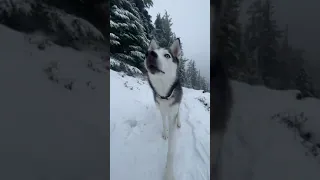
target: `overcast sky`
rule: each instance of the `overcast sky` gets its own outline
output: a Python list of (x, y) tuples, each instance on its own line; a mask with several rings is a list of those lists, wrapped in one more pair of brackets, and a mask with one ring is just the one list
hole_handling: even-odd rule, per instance
[(209, 79), (210, 75), (210, 21), (210, 0), (153, 0), (154, 4), (149, 10), (149, 13), (152, 17), (154, 23), (157, 14), (159, 13), (163, 15), (166, 9), (172, 20), (172, 30), (180, 39), (183, 45), (184, 55), (187, 58), (195, 60), (197, 66), (203, 76)]

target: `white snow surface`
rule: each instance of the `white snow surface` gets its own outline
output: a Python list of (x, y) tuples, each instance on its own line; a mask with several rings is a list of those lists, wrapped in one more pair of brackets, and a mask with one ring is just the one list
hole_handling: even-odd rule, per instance
[[(162, 139), (162, 120), (160, 114), (155, 105), (152, 92), (147, 82), (133, 77), (126, 76), (122, 73), (110, 71), (110, 85), (111, 89), (110, 96), (110, 167), (110, 180), (123, 180), (127, 179), (138, 180), (162, 180), (166, 161), (167, 145), (167, 140)], [(209, 180), (210, 174), (210, 113), (197, 98), (205, 99), (207, 103), (210, 103), (210, 94), (197, 90), (183, 88), (184, 94), (180, 110), (182, 127), (176, 131), (177, 140), (175, 156), (175, 178), (178, 180)]]
[(295, 133), (275, 120), (271, 120), (271, 116), (279, 112), (298, 113), (303, 112), (310, 119), (305, 123), (304, 130), (313, 132), (315, 141), (319, 143), (320, 131), (320, 114), (319, 110), (320, 104), (319, 100), (310, 98), (300, 101), (296, 100), (295, 96), (298, 91), (293, 90), (289, 91), (281, 91), (271, 90), (261, 86), (252, 86), (234, 81), (232, 84), (234, 91), (235, 103), (230, 123), (230, 127), (226, 135), (222, 156), (222, 168), (223, 180), (300, 180), (304, 179), (313, 180), (319, 179), (320, 175), (320, 159), (307, 154), (307, 149), (301, 143), (301, 139), (295, 135)]
[[(1, 84), (0, 103), (0, 140), (1, 144), (0, 153), (0, 179), (53, 179), (66, 180), (70, 179), (85, 180), (107, 180), (108, 156), (108, 121), (109, 117), (105, 110), (109, 108), (107, 100), (108, 96), (107, 91), (108, 85), (107, 76), (104, 72), (98, 73), (86, 67), (89, 59), (95, 62), (101, 61), (99, 54), (94, 55), (68, 48), (63, 48), (54, 44), (41, 51), (37, 48), (37, 44), (30, 44), (27, 36), (4, 26), (0, 24), (0, 80)], [(61, 78), (59, 84), (50, 81), (43, 70), (53, 61), (59, 62), (60, 66), (57, 76)], [(75, 80), (74, 88), (71, 92), (63, 86), (70, 80)], [(89, 80), (96, 88), (92, 89), (85, 84)]]

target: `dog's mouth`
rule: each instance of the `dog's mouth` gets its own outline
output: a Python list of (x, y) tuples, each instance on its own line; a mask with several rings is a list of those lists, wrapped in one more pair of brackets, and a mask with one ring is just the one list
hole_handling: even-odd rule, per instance
[(156, 65), (150, 64), (148, 66), (149, 71), (154, 74), (155, 73), (161, 73), (165, 74), (165, 72), (159, 69)]
[(146, 63), (147, 69), (148, 69), (150, 73), (154, 74), (157, 73), (161, 73), (165, 74), (164, 71), (160, 70), (157, 65), (157, 59), (158, 55), (153, 51), (148, 51), (147, 54)]

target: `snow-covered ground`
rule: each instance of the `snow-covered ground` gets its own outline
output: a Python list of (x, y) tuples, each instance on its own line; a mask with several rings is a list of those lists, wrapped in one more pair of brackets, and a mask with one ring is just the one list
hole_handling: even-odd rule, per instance
[[(110, 75), (110, 109), (110, 174), (110, 180), (123, 180), (127, 179), (138, 180), (162, 180), (166, 161), (167, 143), (162, 137), (161, 133), (162, 129), (162, 122), (161, 117), (154, 103), (152, 92), (146, 81), (128, 76), (111, 70)], [(210, 94), (197, 90), (183, 88), (184, 94), (181, 106), (181, 128), (177, 130), (177, 138), (175, 162), (175, 174), (177, 180), (209, 180), (210, 174), (210, 109), (203, 104), (210, 104)]]
[[(108, 166), (108, 121), (109, 117), (105, 110), (109, 108), (107, 100), (108, 96), (107, 91), (108, 86), (106, 73), (94, 71), (87, 67), (87, 61), (100, 62), (100, 55), (93, 55), (53, 45), (41, 51), (37, 48), (37, 44), (30, 44), (27, 36), (1, 25), (0, 26), (0, 80), (1, 84), (0, 103), (0, 179), (14, 180), (19, 179), (52, 179), (67, 180), (71, 179), (84, 180), (104, 180), (108, 178), (106, 170)], [(50, 80), (43, 70), (53, 61), (60, 62), (59, 69), (56, 73), (59, 83)], [(71, 91), (63, 86), (74, 80), (74, 85)], [(88, 80), (92, 83), (87, 85)]]
[[(320, 101), (312, 98), (301, 100), (294, 99), (298, 91), (293, 90), (287, 91), (279, 91), (271, 90), (261, 86), (252, 86), (242, 83), (233, 81), (235, 103), (230, 123), (230, 128), (227, 133), (223, 150), (223, 160), (222, 165), (223, 180), (268, 180), (272, 179), (279, 180), (287, 179), (294, 180), (309, 179), (316, 180), (320, 175), (320, 160), (319, 156), (320, 132)], [(150, 179), (161, 180), (166, 160), (167, 142), (161, 138), (162, 122), (153, 101), (151, 91), (146, 82), (139, 79), (127, 76), (122, 73), (111, 71), (110, 78), (111, 86), (110, 151), (111, 179), (137, 179), (146, 180)], [(184, 88), (185, 94), (182, 105), (182, 128), (178, 130), (179, 138), (177, 146), (176, 167), (176, 178), (183, 180), (209, 179), (209, 113), (199, 101), (198, 96), (208, 100), (210, 94), (203, 94), (199, 91)], [(299, 124), (299, 130), (288, 126), (288, 119), (293, 122)], [(311, 133), (311, 137), (305, 142), (301, 135)], [(311, 146), (315, 145), (311, 152)], [(308, 121), (302, 122), (304, 118)], [(120, 170), (125, 168), (125, 172)]]
[[(256, 87), (237, 82), (232, 82), (232, 86), (234, 87), (235, 105), (228, 132), (226, 136), (223, 152), (223, 170), (224, 180), (271, 180), (269, 179), (278, 180), (300, 180), (304, 179), (313, 180), (319, 179), (320, 175), (320, 161), (319, 157), (315, 157), (308, 151), (309, 147), (308, 143), (302, 144), (302, 139), (298, 136), (296, 132), (287, 128), (286, 124), (280, 123), (280, 118), (272, 118), (273, 115), (280, 113), (280, 116), (291, 116), (298, 117), (297, 115), (304, 111), (304, 116), (308, 119), (301, 128), (302, 133), (311, 132), (312, 134), (310, 141), (315, 144), (320, 142), (320, 101), (315, 99), (306, 99), (301, 101), (295, 100), (296, 91), (280, 91), (270, 90), (264, 87)], [(318, 147), (314, 150), (320, 152)]]

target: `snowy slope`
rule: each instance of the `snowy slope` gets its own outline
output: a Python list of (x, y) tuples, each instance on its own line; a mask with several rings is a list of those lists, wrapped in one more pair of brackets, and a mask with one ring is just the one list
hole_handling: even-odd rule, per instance
[[(230, 124), (230, 128), (226, 136), (226, 140), (223, 152), (223, 170), (224, 180), (271, 180), (282, 180), (286, 179), (295, 180), (300, 180), (304, 179), (313, 180), (319, 179), (320, 175), (320, 160), (319, 156), (312, 156), (308, 150), (308, 144), (303, 145), (302, 140), (295, 132), (287, 128), (285, 124), (279, 122), (279, 118), (271, 119), (273, 115), (283, 112), (289, 115), (300, 114), (302, 111), (308, 119), (301, 128), (303, 132), (311, 132), (313, 135), (309, 141), (320, 144), (320, 114), (319, 109), (320, 105), (320, 101), (315, 99), (306, 99), (301, 101), (295, 100), (296, 91), (278, 91), (266, 89), (265, 87), (256, 87), (233, 81), (232, 85), (234, 89), (235, 101), (235, 105)], [(319, 152), (319, 148), (314, 149)]]
[[(106, 143), (108, 139), (107, 132), (108, 114), (104, 111), (108, 107), (106, 91), (108, 87), (106, 82), (107, 76), (103, 73), (97, 73), (87, 67), (87, 60), (99, 62), (100, 55), (92, 55), (54, 45), (42, 51), (38, 49), (36, 44), (30, 44), (27, 37), (0, 24), (0, 80), (1, 84), (0, 103), (0, 141), (1, 145), (0, 152), (0, 179), (54, 179), (103, 180), (107, 179), (106, 170), (108, 166), (107, 157), (108, 147)], [(57, 75), (60, 79), (59, 83), (51, 82), (43, 70), (52, 61), (60, 61), (60, 69)], [(75, 81), (74, 87), (71, 92), (63, 86), (70, 81)], [(87, 80), (96, 86), (94, 90), (86, 85)]]
[[(112, 71), (110, 73), (110, 85), (111, 89), (110, 96), (111, 99), (110, 104), (111, 109), (110, 122), (110, 180), (124, 180), (128, 179), (137, 180), (162, 180), (166, 161), (167, 143), (161, 136), (162, 126), (162, 122), (160, 114), (156, 108), (151, 90), (146, 81), (135, 78)], [(209, 180), (210, 173), (209, 169), (210, 165), (210, 111), (198, 100), (201, 99), (210, 104), (210, 94), (195, 90), (184, 88), (184, 95), (180, 109), (182, 127), (177, 130), (177, 140), (175, 162), (175, 174), (177, 180)]]

